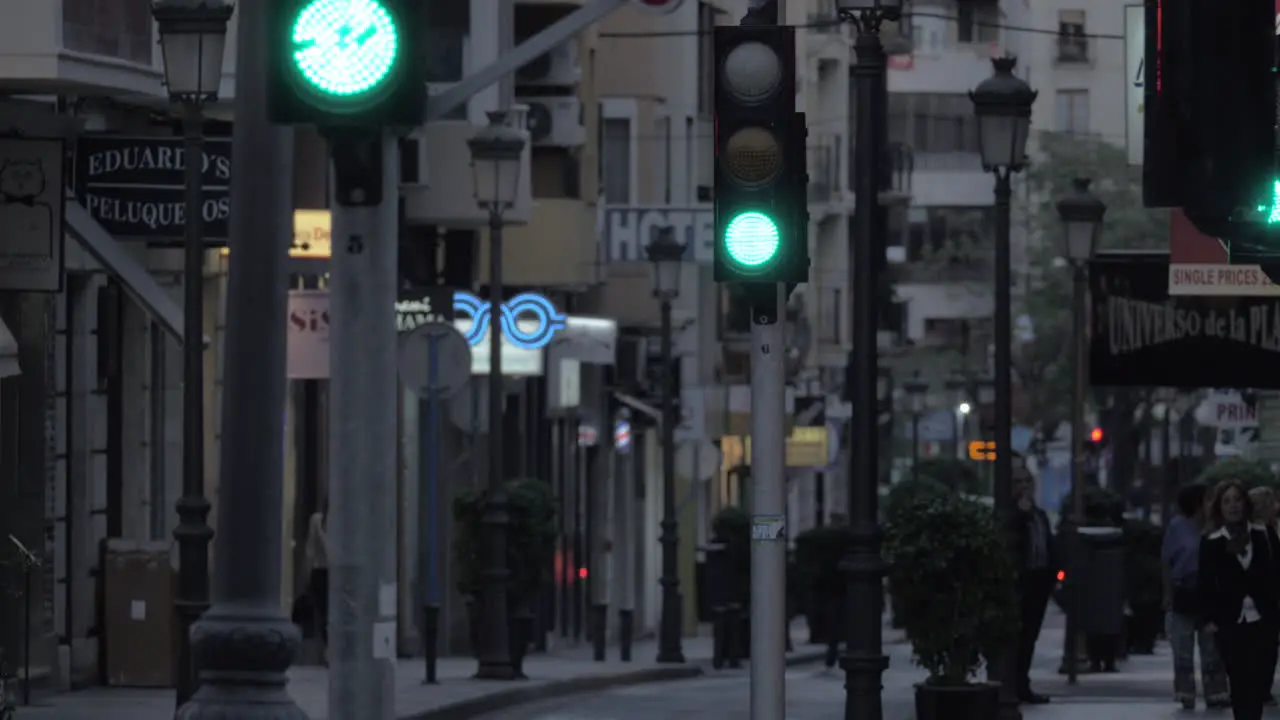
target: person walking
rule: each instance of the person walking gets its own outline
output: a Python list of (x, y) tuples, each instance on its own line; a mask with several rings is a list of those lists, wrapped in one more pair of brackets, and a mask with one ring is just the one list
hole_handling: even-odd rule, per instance
[(1200, 546), (1205, 522), (1208, 488), (1202, 484), (1191, 484), (1180, 489), (1177, 499), (1178, 514), (1172, 517), (1165, 531), (1161, 555), (1165, 593), (1166, 629), (1173, 655), (1175, 699), (1186, 709), (1194, 709), (1196, 705), (1195, 661), (1197, 645), (1199, 649), (1201, 677), (1205, 704), (1208, 708), (1227, 708), (1230, 703), (1226, 679), (1212, 634), (1197, 624), (1200, 616), (1198, 579)]
[[(1261, 486), (1250, 489), (1249, 497), (1253, 507), (1253, 522), (1266, 528), (1274, 534), (1277, 530), (1277, 510), (1275, 494), (1271, 487)], [(1267, 679), (1267, 692), (1265, 698), (1265, 705), (1276, 707), (1277, 703), (1273, 693), (1274, 677), (1277, 665), (1277, 660), (1280, 655), (1280, 637), (1277, 641), (1277, 652), (1271, 656), (1269, 669), (1265, 673)], [(1280, 558), (1277, 552), (1280, 548), (1271, 547), (1273, 557)]]
[(315, 626), (322, 645), (324, 666), (328, 665), (328, 632), (329, 618), (328, 614), (329, 554), (327, 535), (327, 519), (329, 508), (329, 500), (327, 494), (322, 501), (320, 510), (312, 515), (309, 522), (306, 549), (306, 558), (309, 570), (308, 594), (315, 614)]
[(1026, 467), (1016, 467), (1013, 480), (1014, 525), (1020, 620), (1017, 662), (1017, 694), (1020, 702), (1026, 704), (1046, 704), (1050, 699), (1031, 690), (1029, 673), (1048, 602), (1052, 594), (1058, 567), (1052, 531), (1047, 514), (1034, 503), (1034, 479)]
[(1218, 485), (1210, 509), (1211, 532), (1202, 539), (1198, 566), (1202, 626), (1214, 633), (1229, 682), (1234, 720), (1261, 720), (1270, 678), (1266, 676), (1277, 650), (1277, 634), (1280, 630), (1280, 567), (1272, 551), (1280, 542), (1274, 531), (1251, 522), (1254, 508), (1244, 487), (1239, 481), (1229, 480)]

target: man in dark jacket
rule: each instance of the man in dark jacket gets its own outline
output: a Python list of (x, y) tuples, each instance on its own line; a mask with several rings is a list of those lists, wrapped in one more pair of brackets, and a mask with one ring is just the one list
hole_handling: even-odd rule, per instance
[(1029, 471), (1023, 467), (1015, 467), (1013, 481), (1015, 561), (1018, 572), (1017, 584), (1020, 606), (1020, 633), (1017, 656), (1017, 693), (1020, 701), (1027, 704), (1045, 704), (1050, 698), (1033, 692), (1030, 686), (1029, 673), (1047, 605), (1055, 583), (1058, 564), (1055, 542), (1047, 514), (1034, 503), (1034, 481)]

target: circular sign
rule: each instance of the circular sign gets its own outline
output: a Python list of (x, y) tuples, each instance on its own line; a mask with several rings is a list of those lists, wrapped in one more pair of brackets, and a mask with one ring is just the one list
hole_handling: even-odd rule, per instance
[(421, 325), (400, 337), (398, 360), (400, 378), (404, 385), (421, 397), (442, 396), (453, 394), (464, 386), (470, 377), (472, 358), (470, 347), (463, 335), (450, 323), (433, 322)]
[(357, 96), (374, 89), (391, 75), (398, 58), (400, 41), (398, 29), (391, 14), (385, 6), (376, 0), (313, 0), (297, 15), (292, 28), (293, 56), (295, 65), (302, 78), (316, 91), (339, 98)]

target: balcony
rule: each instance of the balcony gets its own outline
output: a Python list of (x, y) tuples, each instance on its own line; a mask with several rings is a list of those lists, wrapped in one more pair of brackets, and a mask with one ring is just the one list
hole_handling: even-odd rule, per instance
[(83, 95), (128, 95), (163, 98), (161, 55), (151, 14), (151, 0), (55, 0), (50, 2), (8, 3), (5, 21), (0, 27), (0, 61), (4, 68), (2, 88), (10, 92), (29, 92)]
[(989, 205), (993, 203), (994, 180), (991, 174), (982, 170), (980, 155), (976, 152), (924, 152), (917, 149), (913, 154), (912, 194), (913, 204), (920, 206), (945, 206), (968, 207)]
[[(503, 260), (504, 282), (514, 286), (550, 287), (568, 289), (581, 289), (600, 283), (603, 278), (598, 253), (601, 246), (598, 237), (596, 203), (577, 199), (539, 198), (534, 200), (529, 222), (522, 226), (510, 226), (505, 229)], [(488, 231), (482, 231), (478, 262), (480, 283), (488, 283), (489, 252)]]
[(987, 283), (991, 281), (991, 267), (983, 261), (963, 262), (949, 262), (933, 260), (921, 262), (891, 263), (887, 266), (893, 282), (903, 284)]
[(820, 221), (823, 217), (840, 211), (834, 204), (843, 199), (843, 187), (840, 163), (841, 157), (839, 137), (829, 136), (824, 138), (819, 138), (815, 144), (810, 144), (807, 149), (807, 167), (809, 178), (807, 192), (808, 202), (813, 220)]

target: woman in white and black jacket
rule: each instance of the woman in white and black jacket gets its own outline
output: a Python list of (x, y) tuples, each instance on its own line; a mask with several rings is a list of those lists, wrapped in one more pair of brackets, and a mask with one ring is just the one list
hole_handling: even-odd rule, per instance
[(1271, 679), (1267, 672), (1277, 651), (1277, 638), (1280, 633), (1280, 563), (1271, 549), (1280, 546), (1274, 530), (1250, 523), (1254, 511), (1244, 485), (1236, 481), (1225, 481), (1216, 488), (1209, 512), (1212, 530), (1202, 539), (1199, 561), (1201, 623), (1216, 636), (1219, 650), (1230, 684), (1234, 720), (1261, 720)]

